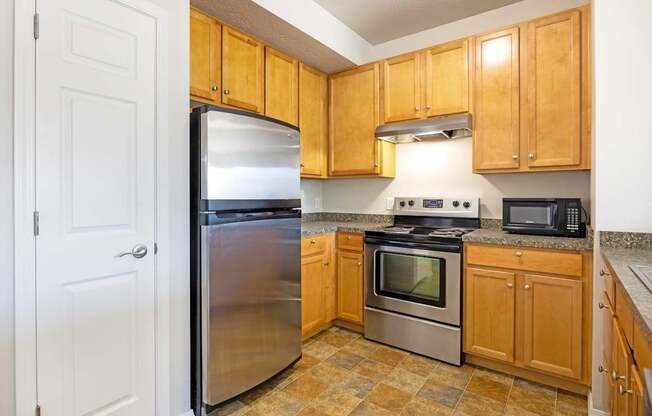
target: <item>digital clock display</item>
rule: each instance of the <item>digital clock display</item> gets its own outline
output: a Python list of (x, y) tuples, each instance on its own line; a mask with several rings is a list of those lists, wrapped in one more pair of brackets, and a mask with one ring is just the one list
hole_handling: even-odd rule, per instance
[(443, 200), (441, 199), (423, 199), (423, 208), (443, 208)]

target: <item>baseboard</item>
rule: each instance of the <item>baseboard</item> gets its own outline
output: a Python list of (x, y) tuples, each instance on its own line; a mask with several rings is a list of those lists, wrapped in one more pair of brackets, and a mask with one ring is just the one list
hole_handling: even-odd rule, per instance
[(593, 399), (591, 391), (590, 393), (589, 391), (587, 400), (588, 408), (588, 415), (591, 416), (609, 416), (609, 412), (593, 408)]

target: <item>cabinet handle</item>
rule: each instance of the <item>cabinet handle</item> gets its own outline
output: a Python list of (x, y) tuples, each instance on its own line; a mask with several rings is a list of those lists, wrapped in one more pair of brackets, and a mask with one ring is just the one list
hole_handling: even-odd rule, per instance
[(626, 394), (633, 394), (633, 390), (629, 389), (630, 390), (624, 388), (623, 384), (619, 384), (618, 391), (619, 394), (623, 396)]
[(601, 373), (608, 373), (608, 371), (601, 363), (598, 367), (598, 372)]
[(516, 253), (515, 251), (515, 256), (519, 257), (523, 256), (523, 252), (519, 251), (517, 251)]
[(602, 302), (599, 302), (598, 305), (599, 309), (605, 309), (605, 308), (609, 310), (610, 308), (609, 306)]
[(214, 85), (211, 87), (211, 89), (213, 92), (218, 91), (218, 86)]
[(535, 157), (536, 156), (532, 153), (529, 153), (528, 155), (529, 159), (534, 159)]
[(529, 288), (530, 290), (530, 285), (528, 284), (527, 283), (524, 287), (524, 289), (528, 290)]
[(230, 91), (228, 89), (224, 89), (226, 90), (223, 90), (224, 95), (229, 95)]
[(612, 381), (625, 380), (626, 380), (626, 378), (625, 376), (621, 376), (615, 371), (617, 370), (612, 370), (611, 375), (611, 377)]
[(513, 288), (513, 284), (511, 283), (507, 283), (507, 288)]
[(431, 109), (431, 106), (430, 105), (426, 105), (426, 109), (429, 110)]
[(316, 240), (312, 239), (314, 240), (311, 240), (308, 242), (312, 245), (316, 243)]
[(374, 167), (378, 167), (380, 165), (378, 163), (374, 163)]
[(363, 264), (360, 262), (358, 262), (357, 265), (360, 266)]
[(351, 240), (353, 238), (350, 236), (346, 236), (347, 241), (348, 240)]
[(417, 111), (419, 111), (419, 106), (415, 106), (415, 111), (419, 112)]
[(512, 159), (514, 160), (518, 160), (518, 155), (512, 155)]
[(300, 163), (300, 167), (302, 168), (306, 166), (305, 165), (304, 163)]
[(323, 266), (328, 266), (329, 264), (329, 262), (325, 262), (324, 261)]
[(600, 270), (599, 274), (601, 275), (599, 276), (605, 276), (606, 272), (604, 270)]

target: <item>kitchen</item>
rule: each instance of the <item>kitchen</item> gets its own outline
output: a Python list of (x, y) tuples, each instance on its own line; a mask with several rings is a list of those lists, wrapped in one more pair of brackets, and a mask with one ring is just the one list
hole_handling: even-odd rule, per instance
[(11, 415), (128, 414), (191, 415), (649, 415), (652, 386), (652, 180), (646, 170), (650, 162), (652, 121), (646, 113), (652, 62), (645, 50), (652, 8), (647, 1), (527, 0), (456, 1), (424, 0), (189, 0), (53, 0), (36, 4), (13, 0), (0, 7), (7, 65), (0, 66), (2, 121), (2, 188), (9, 197), (2, 205), (0, 258), (0, 413)]

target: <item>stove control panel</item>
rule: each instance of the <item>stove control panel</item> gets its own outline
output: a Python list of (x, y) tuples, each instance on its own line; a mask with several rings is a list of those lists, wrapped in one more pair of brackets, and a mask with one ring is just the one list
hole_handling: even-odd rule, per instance
[(480, 198), (466, 198), (462, 197), (458, 198), (422, 197), (397, 197), (394, 201), (394, 211), (395, 215), (410, 215), (427, 216), (450, 217), (476, 218), (480, 217)]

